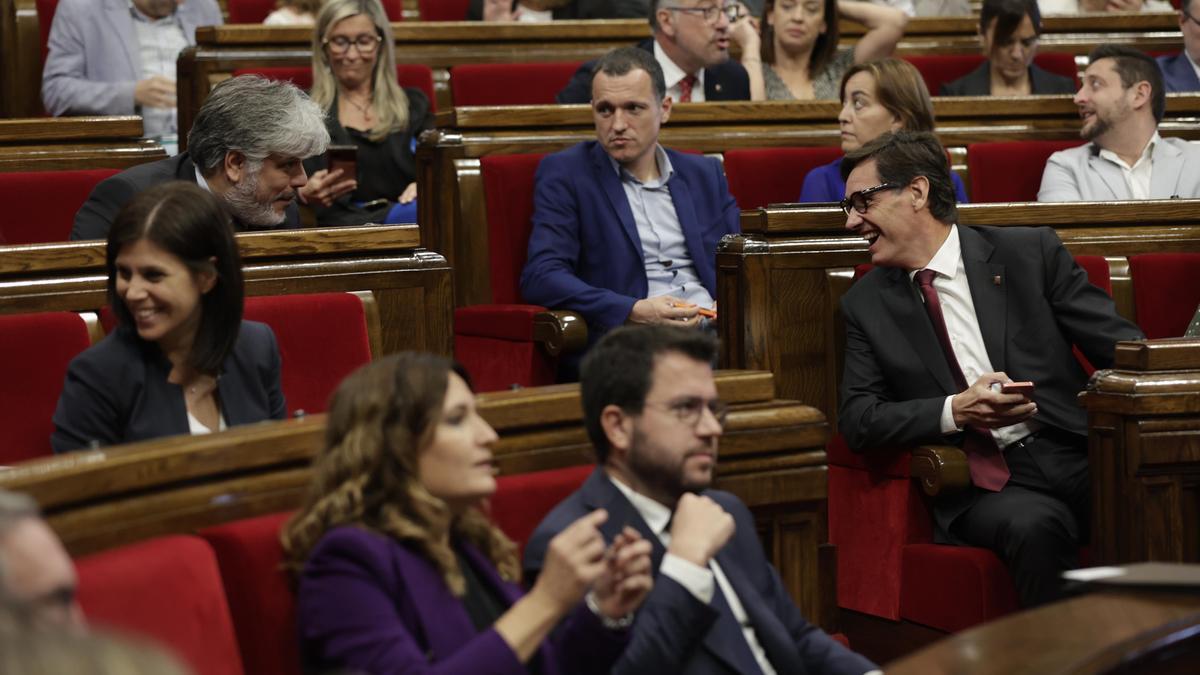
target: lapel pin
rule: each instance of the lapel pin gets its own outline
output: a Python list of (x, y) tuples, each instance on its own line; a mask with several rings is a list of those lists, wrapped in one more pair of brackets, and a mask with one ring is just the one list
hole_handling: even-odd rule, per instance
[(1001, 276), (999, 275), (995, 275), (992, 279), (994, 285), (997, 286), (1001, 286)]
[(717, 93), (718, 92), (722, 91), (722, 87), (721, 83), (714, 83), (714, 89)]

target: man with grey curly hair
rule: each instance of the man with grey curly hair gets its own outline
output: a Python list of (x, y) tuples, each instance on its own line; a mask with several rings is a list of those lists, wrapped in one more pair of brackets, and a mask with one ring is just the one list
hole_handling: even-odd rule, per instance
[(248, 75), (232, 78), (217, 85), (202, 106), (188, 136), (188, 150), (172, 158), (133, 167), (99, 183), (77, 213), (70, 239), (104, 239), (119, 210), (139, 192), (171, 180), (191, 181), (225, 199), (233, 214), (238, 230), (300, 226), (295, 200), (309, 182), (301, 160), (324, 152), (330, 140), (320, 107), (295, 85)]
[(86, 625), (76, 598), (77, 579), (73, 564), (57, 536), (41, 517), (36, 502), (27, 495), (0, 489), (0, 604), (20, 618), (27, 619), (37, 624), (82, 631)]

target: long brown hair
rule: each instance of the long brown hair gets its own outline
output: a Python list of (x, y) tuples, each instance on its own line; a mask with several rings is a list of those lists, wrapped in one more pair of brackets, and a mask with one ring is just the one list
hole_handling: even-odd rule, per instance
[(507, 581), (519, 582), (520, 570), (515, 545), (476, 508), (455, 516), (443, 501), (427, 491), (417, 475), (417, 456), (430, 445), (441, 417), (450, 372), (465, 373), (448, 359), (425, 353), (407, 352), (388, 356), (360, 368), (345, 379), (333, 395), (329, 409), (325, 449), (314, 459), (312, 480), (304, 505), (288, 522), (281, 535), (288, 567), (298, 575), (315, 544), (332, 528), (351, 525), (392, 537), (419, 551), (438, 568), (451, 591), (460, 598), (465, 592), (465, 581), (447, 537), (450, 533), (478, 547)]
[[(834, 57), (839, 41), (839, 26), (837, 6), (837, 0), (822, 0), (826, 30), (816, 38), (808, 65), (809, 77), (814, 78), (821, 73), (827, 63)], [(760, 23), (760, 58), (765, 63), (774, 65), (775, 61), (774, 38), (774, 27), (769, 24), (767, 18), (774, 8), (777, 0), (765, 0)]]

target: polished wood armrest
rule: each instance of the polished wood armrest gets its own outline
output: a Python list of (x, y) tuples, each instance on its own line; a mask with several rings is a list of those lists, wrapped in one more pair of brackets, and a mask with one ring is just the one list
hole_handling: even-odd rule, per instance
[(920, 480), (924, 492), (932, 497), (961, 491), (971, 484), (969, 470), (966, 456), (962, 449), (955, 446), (935, 445), (918, 447), (913, 450), (910, 469), (913, 478)]
[(577, 353), (583, 351), (588, 342), (587, 325), (580, 315), (574, 312), (562, 310), (548, 310), (535, 314), (533, 321), (533, 335), (535, 340), (541, 343), (550, 356), (557, 356), (562, 353)]

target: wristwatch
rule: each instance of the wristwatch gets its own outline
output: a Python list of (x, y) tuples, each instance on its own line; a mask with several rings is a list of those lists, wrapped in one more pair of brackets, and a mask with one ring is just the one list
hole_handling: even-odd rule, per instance
[(613, 630), (627, 630), (632, 624), (634, 620), (635, 614), (631, 612), (622, 617), (615, 619), (609, 617), (601, 611), (596, 600), (594, 592), (590, 591), (585, 595), (585, 601), (588, 608), (601, 622), (606, 629)]

